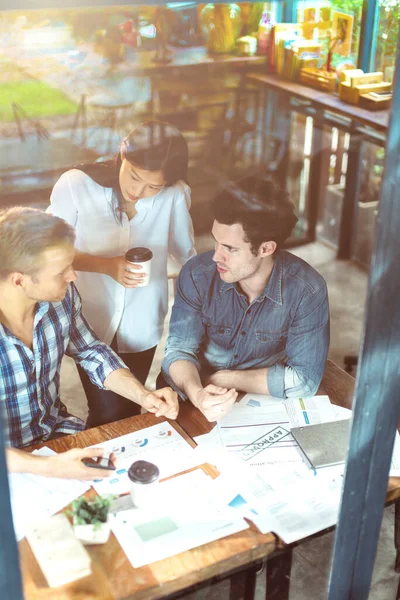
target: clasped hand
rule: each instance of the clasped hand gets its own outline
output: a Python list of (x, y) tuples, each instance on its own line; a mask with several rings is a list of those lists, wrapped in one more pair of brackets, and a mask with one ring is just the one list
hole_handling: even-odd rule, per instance
[[(49, 464), (50, 472), (58, 477), (65, 478), (71, 478), (83, 480), (89, 480), (100, 479), (112, 475), (113, 471), (88, 467), (81, 460), (85, 458), (98, 458), (105, 454), (104, 450), (100, 448), (88, 448), (80, 449), (76, 448), (59, 454), (53, 457), (46, 457), (45, 459)], [(176, 419), (179, 409), (177, 394), (170, 388), (166, 387), (152, 392), (147, 391), (142, 395), (140, 404), (148, 411), (159, 417), (163, 416), (170, 419)], [(110, 457), (112, 463), (116, 464), (116, 456), (112, 453)]]
[(219, 420), (228, 413), (235, 402), (237, 398), (238, 393), (234, 388), (230, 389), (218, 386), (210, 383), (197, 392), (194, 404), (204, 415), (208, 421), (213, 422)]
[(147, 411), (153, 413), (157, 417), (163, 416), (169, 419), (176, 419), (179, 411), (179, 406), (177, 394), (170, 387), (166, 387), (153, 391), (154, 392), (147, 391), (142, 395), (140, 403)]

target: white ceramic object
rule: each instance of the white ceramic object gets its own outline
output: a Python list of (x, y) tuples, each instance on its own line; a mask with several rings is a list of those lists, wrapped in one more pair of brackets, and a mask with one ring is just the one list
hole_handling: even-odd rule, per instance
[(159, 503), (158, 489), (159, 481), (159, 469), (152, 463), (146, 461), (140, 460), (132, 464), (128, 472), (128, 477), (130, 481), (130, 493), (133, 505), (137, 508), (148, 508)]
[(77, 525), (73, 525), (74, 532), (76, 537), (82, 541), (82, 543), (86, 545), (103, 544), (107, 542), (109, 538), (110, 534), (110, 523), (107, 521), (96, 528), (91, 524)]

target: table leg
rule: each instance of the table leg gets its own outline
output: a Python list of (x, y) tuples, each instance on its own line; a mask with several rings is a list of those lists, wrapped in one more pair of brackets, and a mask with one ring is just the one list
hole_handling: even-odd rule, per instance
[(256, 582), (256, 576), (261, 566), (252, 567), (243, 572), (230, 576), (230, 585), (229, 600), (254, 600), (255, 596)]
[(283, 94), (277, 91), (274, 100), (274, 113), (271, 120), (271, 132), (278, 140), (282, 140), (286, 148), (285, 153), (281, 161), (281, 165), (277, 174), (278, 183), (282, 189), (287, 190), (290, 158), (290, 147), (292, 123), (291, 117), (292, 113), (292, 108), (290, 104), (290, 100)]
[(252, 569), (254, 570), (248, 570), (246, 574), (245, 586), (244, 595), (244, 600), (254, 600), (255, 596), (256, 585), (256, 581), (257, 569)]
[(354, 227), (357, 212), (357, 206), (359, 198), (361, 179), (362, 137), (356, 130), (354, 124), (351, 131), (346, 174), (346, 179), (344, 195), (341, 218), (339, 244), (337, 259), (351, 259)]
[(289, 600), (290, 579), (292, 560), (292, 549), (287, 549), (276, 555), (267, 559), (266, 568), (266, 600)]
[[(400, 498), (396, 500), (395, 505), (394, 531), (394, 541), (396, 550), (395, 567), (395, 571), (399, 573), (400, 571)], [(399, 589), (400, 591), (400, 586)]]
[(326, 134), (324, 130), (324, 112), (320, 109), (313, 118), (313, 126), (311, 152), (311, 158), (309, 182), (307, 201), (307, 233), (310, 241), (315, 241), (316, 237), (316, 229), (318, 217), (319, 207), (323, 201), (326, 185), (328, 181), (330, 153), (330, 149)]

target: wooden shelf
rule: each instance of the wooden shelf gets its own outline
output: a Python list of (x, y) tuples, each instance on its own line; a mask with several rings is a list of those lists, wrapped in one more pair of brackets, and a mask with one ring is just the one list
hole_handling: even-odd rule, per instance
[(331, 93), (323, 92), (294, 81), (284, 80), (273, 74), (266, 74), (248, 73), (246, 79), (254, 83), (263, 84), (277, 91), (284, 93), (302, 100), (308, 101), (317, 108), (326, 110), (348, 118), (359, 123), (380, 131), (386, 131), (388, 128), (390, 109), (375, 111), (371, 111), (345, 103), (337, 96)]

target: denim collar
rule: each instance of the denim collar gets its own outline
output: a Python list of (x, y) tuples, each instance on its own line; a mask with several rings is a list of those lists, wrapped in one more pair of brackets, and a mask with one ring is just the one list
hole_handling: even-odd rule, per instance
[[(280, 305), (283, 305), (282, 296), (283, 263), (283, 258), (282, 254), (279, 250), (275, 256), (274, 264), (270, 278), (262, 293), (256, 300), (259, 302), (263, 301), (265, 297)], [(236, 283), (230, 283), (222, 282), (220, 286), (220, 297), (222, 297), (224, 293), (233, 288), (237, 293), (241, 293), (238, 289)]]

